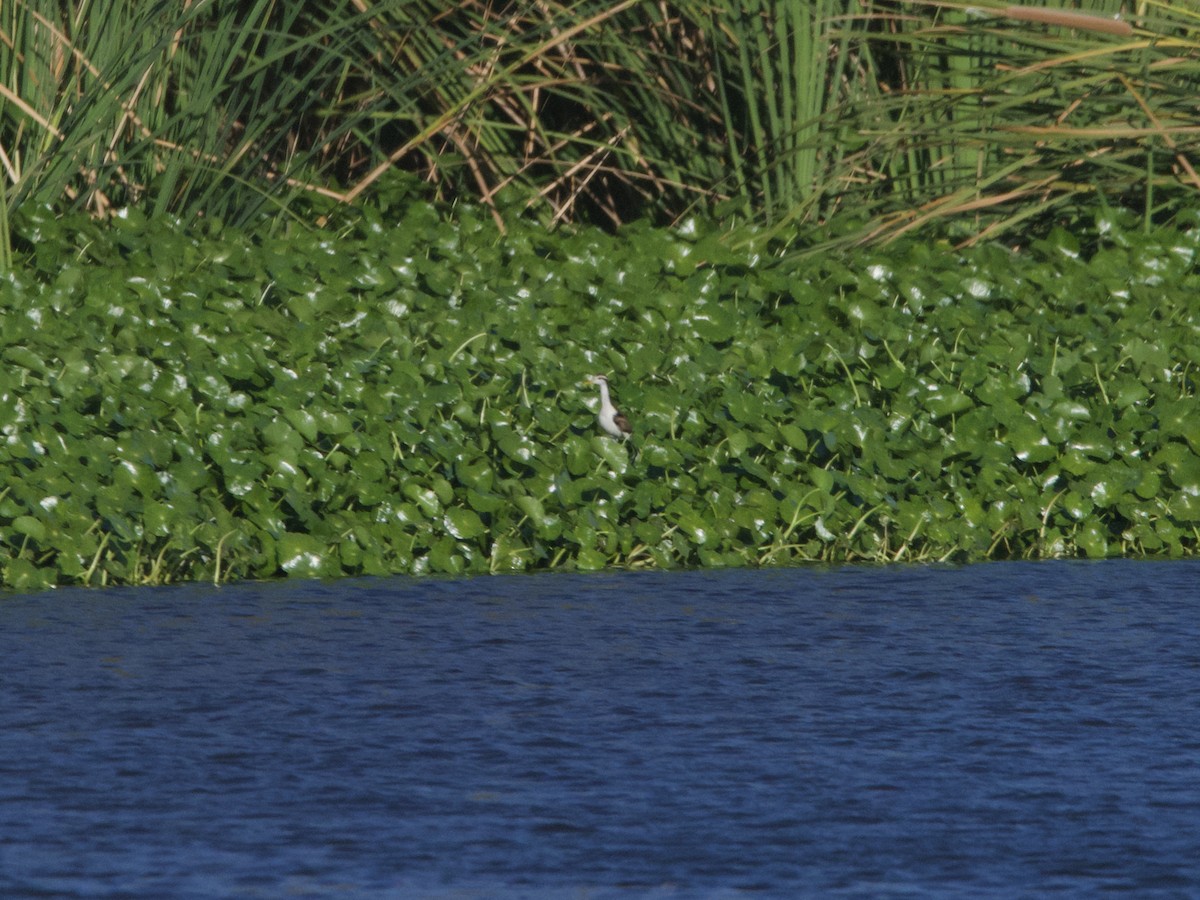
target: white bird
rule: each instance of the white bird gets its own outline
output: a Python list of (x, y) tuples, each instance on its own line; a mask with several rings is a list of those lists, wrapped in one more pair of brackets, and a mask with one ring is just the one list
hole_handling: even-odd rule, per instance
[(626, 417), (615, 407), (610, 397), (608, 381), (605, 375), (590, 375), (586, 377), (588, 383), (598, 385), (600, 390), (600, 407), (597, 419), (600, 426), (605, 432), (615, 438), (623, 440), (628, 438), (632, 432), (632, 428)]

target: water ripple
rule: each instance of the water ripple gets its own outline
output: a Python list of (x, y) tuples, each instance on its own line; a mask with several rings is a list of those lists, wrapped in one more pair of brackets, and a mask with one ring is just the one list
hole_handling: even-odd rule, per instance
[(830, 897), (1189, 896), (1200, 890), (1200, 783), (1195, 777), (1200, 715), (1196, 563), (1105, 562), (902, 568), (863, 568), (297, 583), (41, 594), (0, 602), (0, 893), (6, 896), (273, 897), (294, 893), (357, 897)]

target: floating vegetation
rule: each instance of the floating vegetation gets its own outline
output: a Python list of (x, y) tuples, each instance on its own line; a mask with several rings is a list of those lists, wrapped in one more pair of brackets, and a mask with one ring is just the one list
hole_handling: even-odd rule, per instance
[[(371, 208), (338, 233), (250, 234), (211, 223), (190, 230), (132, 213), (107, 223), (24, 213), (13, 229), (27, 260), (0, 287), (0, 571), (8, 588), (255, 578), (526, 571), (549, 568), (736, 566), (822, 561), (978, 560), (983, 558), (1191, 554), (1200, 546), (1200, 419), (1194, 409), (1200, 323), (1192, 234), (1125, 231), (1109, 216), (1086, 251), (1064, 231), (1015, 251), (990, 244), (961, 251), (916, 241), (835, 256), (774, 262), (757, 250), (732, 250), (703, 228), (550, 234), (532, 225), (500, 235), (485, 212), (462, 207), (452, 221), (419, 202), (386, 222)], [(596, 427), (597, 393), (582, 382), (592, 372), (606, 372), (638, 428), (627, 443), (611, 440)]]

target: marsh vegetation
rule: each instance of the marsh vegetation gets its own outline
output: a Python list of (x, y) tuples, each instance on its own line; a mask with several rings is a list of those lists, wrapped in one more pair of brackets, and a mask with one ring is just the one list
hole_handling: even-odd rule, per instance
[[(1143, 3), (1121, 20), (1102, 2), (1081, 18), (994, 4), (750, 3), (727, 9), (635, 2), (573, 6), (397, 3), (67, 4), (24, 1), (0, 8), (0, 360), (0, 562), (7, 587), (356, 574), (526, 571), (548, 567), (769, 565), (796, 562), (1195, 553), (1200, 531), (1200, 431), (1194, 423), (1196, 336), (1194, 97), (1197, 22), (1174, 4)], [(636, 434), (624, 444), (598, 431), (588, 374), (606, 372)]]

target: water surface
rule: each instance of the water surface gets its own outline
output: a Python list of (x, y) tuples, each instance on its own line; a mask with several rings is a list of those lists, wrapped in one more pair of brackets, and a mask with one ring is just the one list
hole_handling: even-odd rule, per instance
[(1200, 880), (1200, 564), (1117, 562), (988, 565), (962, 568), (862, 568), (361, 581), (57, 592), (0, 600), (0, 896), (177, 897), (826, 897), (1197, 896)]

